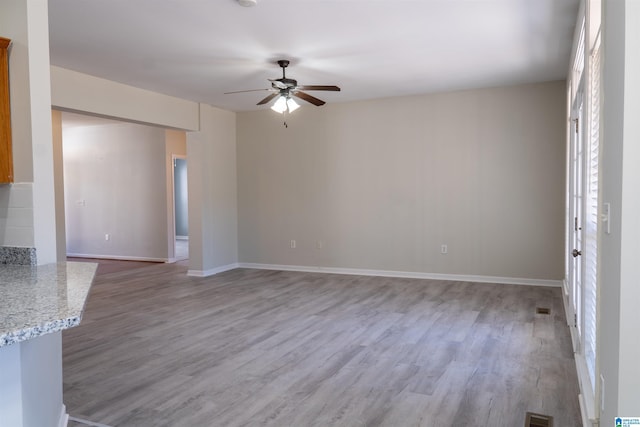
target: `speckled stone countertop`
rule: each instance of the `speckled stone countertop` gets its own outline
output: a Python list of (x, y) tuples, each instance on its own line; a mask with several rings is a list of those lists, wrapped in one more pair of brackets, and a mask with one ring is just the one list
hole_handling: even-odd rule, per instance
[(76, 326), (80, 323), (84, 308), (95, 273), (97, 264), (80, 262), (62, 262), (62, 263), (34, 266), (6, 265), (0, 266), (0, 347), (17, 343)]

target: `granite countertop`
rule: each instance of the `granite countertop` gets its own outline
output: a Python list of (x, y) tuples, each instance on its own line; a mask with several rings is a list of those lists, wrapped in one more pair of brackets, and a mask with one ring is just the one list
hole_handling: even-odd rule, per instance
[(79, 262), (61, 262), (61, 263), (36, 266), (0, 265), (0, 347), (17, 343), (76, 326), (80, 323), (86, 301), (98, 264)]

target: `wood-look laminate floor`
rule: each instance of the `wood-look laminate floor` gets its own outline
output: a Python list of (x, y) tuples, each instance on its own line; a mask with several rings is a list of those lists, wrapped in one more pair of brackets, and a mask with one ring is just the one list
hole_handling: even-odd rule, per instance
[[(64, 398), (70, 415), (113, 426), (435, 426), (521, 427), (528, 411), (554, 416), (556, 427), (580, 427), (575, 366), (559, 288), (552, 288), (238, 269), (208, 278), (187, 278), (185, 265), (167, 263), (97, 276), (81, 326), (63, 332)], [(551, 315), (535, 314), (536, 307), (551, 307)]]
[(119, 260), (107, 259), (87, 258), (67, 257), (67, 261), (98, 263), (96, 274), (101, 275), (117, 272), (135, 269), (161, 263), (158, 262), (150, 261), (141, 261)]

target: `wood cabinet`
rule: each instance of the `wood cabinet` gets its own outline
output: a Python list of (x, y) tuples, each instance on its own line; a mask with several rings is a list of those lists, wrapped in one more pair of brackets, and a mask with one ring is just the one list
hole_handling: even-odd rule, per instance
[(12, 40), (0, 37), (0, 184), (10, 183), (13, 182), (13, 160), (12, 151), (11, 128), (10, 101), (9, 96), (8, 53), (8, 48)]

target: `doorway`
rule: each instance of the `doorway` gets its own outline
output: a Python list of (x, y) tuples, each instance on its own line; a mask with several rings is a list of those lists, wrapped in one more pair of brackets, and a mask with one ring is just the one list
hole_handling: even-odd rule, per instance
[(173, 176), (174, 210), (174, 253), (177, 260), (189, 259), (188, 202), (187, 160), (184, 156), (173, 155)]

